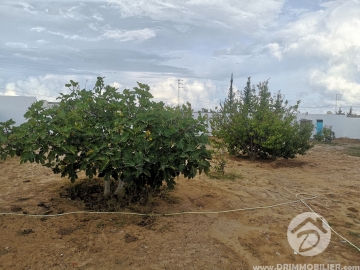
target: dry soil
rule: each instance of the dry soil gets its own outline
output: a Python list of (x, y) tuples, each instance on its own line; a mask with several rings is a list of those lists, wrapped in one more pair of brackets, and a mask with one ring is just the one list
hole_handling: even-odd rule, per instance
[[(54, 217), (49, 215), (84, 210), (85, 204), (60, 195), (65, 189), (75, 185), (37, 164), (19, 164), (19, 160), (14, 158), (0, 163), (0, 213), (35, 214), (45, 214), (41, 217), (0, 214), (0, 269), (251, 269), (258, 265), (295, 264), (324, 264), (360, 265), (360, 252), (333, 233), (328, 248), (318, 256), (308, 257), (293, 253), (287, 239), (287, 227), (294, 216), (310, 210), (302, 203), (296, 202), (271, 208), (221, 213), (184, 214), (170, 216), (148, 217), (120, 214), (80, 213)], [(146, 206), (134, 204), (122, 210), (127, 212), (154, 213), (195, 212), (209, 212), (265, 206), (296, 200), (296, 193), (308, 193), (318, 197), (307, 202), (311, 208), (326, 219), (335, 231), (360, 247), (360, 142), (342, 139), (328, 145), (319, 143), (305, 155), (292, 160), (261, 161), (251, 162), (245, 159), (229, 157), (225, 176), (216, 178), (201, 175), (191, 180), (179, 178), (175, 189), (162, 199), (156, 198)], [(82, 175), (77, 183), (87, 181)]]

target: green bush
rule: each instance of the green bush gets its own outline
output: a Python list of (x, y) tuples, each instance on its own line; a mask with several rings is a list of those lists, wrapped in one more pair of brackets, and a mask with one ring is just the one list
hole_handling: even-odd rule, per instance
[(316, 141), (329, 143), (336, 138), (335, 135), (335, 134), (332, 130), (332, 126), (327, 126), (325, 125), (322, 130), (313, 136)]
[(168, 107), (162, 102), (151, 101), (152, 96), (148, 86), (140, 83), (132, 90), (125, 89), (121, 94), (113, 87), (104, 85), (103, 78), (99, 77), (93, 90), (80, 90), (77, 83), (73, 81), (66, 85), (71, 90), (71, 94), (61, 94), (59, 106), (44, 109), (42, 101), (33, 104), (25, 114), (27, 122), (15, 128), (12, 120), (0, 124), (0, 139), (0, 159), (4, 159), (8, 156), (20, 156), (22, 162), (36, 162), (52, 169), (54, 173), (69, 178), (73, 183), (81, 170), (90, 178), (94, 176), (104, 177), (105, 186), (104, 195), (110, 195), (110, 177), (120, 181), (115, 193), (119, 193), (125, 185), (137, 188), (147, 187), (158, 188), (165, 182), (169, 188), (173, 188), (176, 176), (182, 174), (189, 179), (202, 172), (209, 173), (211, 154), (205, 147), (209, 142), (206, 135), (205, 118), (200, 115), (197, 120), (193, 118), (190, 104), (174, 108)]
[(258, 158), (270, 158), (274, 159), (278, 157), (289, 158), (293, 158), (298, 154), (304, 155), (311, 147), (310, 140), (313, 127), (312, 123), (307, 122), (301, 123), (297, 122), (298, 107), (300, 102), (293, 106), (288, 106), (288, 101), (284, 101), (283, 96), (279, 93), (274, 96), (272, 96), (269, 90), (267, 81), (257, 84), (257, 91), (252, 85), (249, 77), (247, 84), (239, 98), (229, 98), (220, 104), (220, 108), (214, 111), (211, 123), (213, 135), (223, 140), (227, 147), (230, 154), (249, 156), (251, 160)]

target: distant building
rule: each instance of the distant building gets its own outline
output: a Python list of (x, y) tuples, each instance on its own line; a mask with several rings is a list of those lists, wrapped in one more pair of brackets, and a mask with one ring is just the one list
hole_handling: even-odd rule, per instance
[(298, 120), (309, 120), (313, 123), (314, 127), (313, 135), (322, 130), (324, 126), (331, 126), (333, 131), (335, 132), (335, 136), (338, 138), (344, 137), (354, 139), (360, 139), (360, 115), (347, 115), (325, 114), (298, 114)]
[(49, 107), (58, 106), (59, 104), (59, 102), (50, 102), (45, 100), (41, 100), (44, 102), (43, 107)]
[[(313, 135), (322, 130), (324, 126), (332, 126), (332, 131), (334, 131), (337, 138), (344, 137), (354, 139), (360, 139), (360, 115), (349, 115), (323, 114), (310, 114), (307, 113), (303, 114), (297, 114), (297, 121), (310, 121), (314, 126)], [(202, 115), (207, 114), (210, 119), (212, 117), (212, 113), (202, 113)], [(198, 113), (194, 112), (192, 117), (197, 118), (198, 117)], [(208, 127), (208, 133), (211, 134), (211, 127)]]
[(0, 95), (0, 122), (4, 122), (10, 119), (12, 119), (16, 122), (16, 126), (26, 122), (24, 115), (28, 109), (33, 103), (37, 101), (36, 97), (24, 96), (6, 96)]

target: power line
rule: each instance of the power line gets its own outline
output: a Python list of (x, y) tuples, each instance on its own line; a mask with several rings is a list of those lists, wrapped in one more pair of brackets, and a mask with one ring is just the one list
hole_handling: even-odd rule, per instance
[(336, 94), (336, 98), (335, 109), (335, 115), (337, 111), (337, 101), (340, 100), (341, 100), (341, 95), (340, 94)]
[(178, 100), (178, 105), (179, 107), (180, 93), (180, 88), (183, 88), (183, 84), (181, 87), (181, 81), (184, 81), (180, 79), (178, 79), (178, 97), (176, 98), (178, 98), (177, 102)]

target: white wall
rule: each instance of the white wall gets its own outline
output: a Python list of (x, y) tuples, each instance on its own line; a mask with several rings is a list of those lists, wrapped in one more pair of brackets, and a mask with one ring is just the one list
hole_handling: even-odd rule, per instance
[(317, 120), (323, 120), (323, 126), (332, 126), (332, 131), (334, 131), (337, 138), (344, 137), (355, 139), (360, 139), (360, 117), (348, 117), (345, 115), (323, 114), (298, 114), (298, 120), (304, 119), (311, 120), (315, 127), (313, 133), (314, 135), (316, 132), (316, 124)]
[[(319, 114), (298, 114), (297, 119), (299, 120), (304, 119), (311, 120), (314, 126), (313, 135), (316, 134), (316, 124), (317, 120), (323, 120), (323, 126), (332, 126), (332, 130), (334, 131), (337, 138), (344, 137), (355, 139), (360, 139), (360, 117), (348, 117), (345, 115), (320, 114)], [(193, 117), (197, 118), (198, 113), (194, 112)], [(208, 116), (211, 117), (211, 113), (208, 113)], [(209, 127), (209, 133), (211, 133), (211, 129)]]
[(15, 125), (17, 126), (25, 122), (26, 120), (23, 116), (31, 105), (38, 100), (34, 97), (20, 96), (4, 96), (0, 95), (0, 122), (4, 122), (12, 118), (16, 123)]

